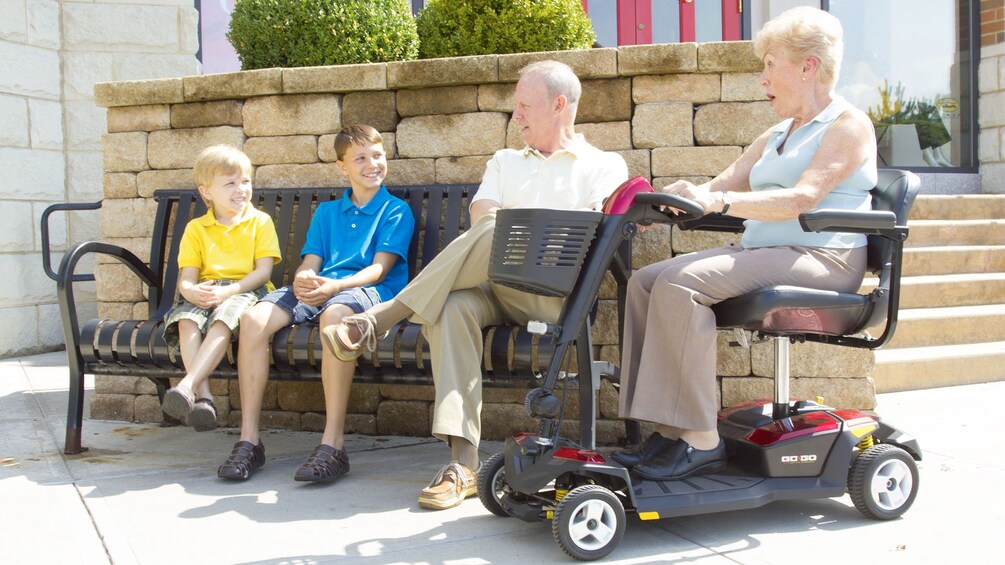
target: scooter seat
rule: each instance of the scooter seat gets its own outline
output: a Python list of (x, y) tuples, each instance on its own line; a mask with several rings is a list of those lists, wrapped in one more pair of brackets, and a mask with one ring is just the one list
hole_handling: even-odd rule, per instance
[(875, 296), (819, 290), (792, 286), (773, 286), (722, 301), (712, 307), (716, 317), (718, 328), (740, 328), (752, 331), (787, 333), (811, 333), (831, 335), (850, 335), (864, 330), (875, 307)]

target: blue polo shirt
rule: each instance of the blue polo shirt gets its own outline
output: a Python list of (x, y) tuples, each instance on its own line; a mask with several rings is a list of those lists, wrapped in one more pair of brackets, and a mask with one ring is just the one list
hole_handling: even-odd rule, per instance
[(382, 185), (372, 199), (362, 207), (357, 207), (350, 198), (352, 189), (347, 188), (340, 199), (320, 204), (314, 214), (301, 255), (313, 254), (322, 258), (322, 267), (319, 276), (338, 279), (353, 275), (373, 264), (376, 253), (385, 252), (396, 254), (399, 258), (381, 283), (374, 286), (383, 301), (393, 298), (408, 282), (407, 252), (413, 234), (414, 218), (410, 209), (404, 201), (391, 195)]

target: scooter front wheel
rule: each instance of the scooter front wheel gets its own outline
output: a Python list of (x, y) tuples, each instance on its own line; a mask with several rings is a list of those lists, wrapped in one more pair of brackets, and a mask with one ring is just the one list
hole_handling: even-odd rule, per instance
[(880, 520), (889, 520), (899, 517), (910, 508), (917, 494), (919, 479), (917, 466), (914, 460), (905, 450), (890, 444), (878, 444), (863, 451), (852, 464), (849, 474), (848, 492), (856, 508), (868, 517)]
[(569, 491), (556, 507), (552, 524), (553, 535), (556, 541), (565, 552), (576, 559), (586, 561), (599, 559), (609, 554), (617, 546), (624, 534), (626, 519), (624, 507), (617, 495), (602, 486), (596, 485), (582, 485)]
[(477, 477), (478, 495), (484, 507), (496, 516), (505, 517), (512, 516), (502, 505), (501, 500), (506, 495), (505, 486), (505, 454), (500, 452), (494, 454), (482, 464)]

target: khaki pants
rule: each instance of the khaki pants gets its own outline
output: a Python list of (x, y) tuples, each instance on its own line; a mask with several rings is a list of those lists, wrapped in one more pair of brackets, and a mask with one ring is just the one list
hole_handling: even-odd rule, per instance
[(842, 292), (855, 292), (860, 286), (865, 269), (866, 248), (841, 249), (774, 247), (745, 250), (737, 244), (682, 256), (639, 269), (630, 279), (627, 299), (624, 348), (621, 369), (620, 417), (652, 422), (688, 430), (707, 431), (715, 428), (718, 408), (716, 401), (716, 321), (711, 306), (723, 300), (773, 285), (790, 285)]
[(562, 298), (540, 296), (493, 284), (488, 281), (487, 271), (495, 222), (494, 214), (480, 219), (467, 231), (453, 241), (425, 266), (411, 283), (397, 295), (396, 300), (413, 310), (411, 321), (423, 325), (423, 332), (429, 344), (435, 389), (435, 400), (432, 431), (435, 436), (446, 441), (448, 436), (463, 437), (477, 447), (481, 434), (483, 327), (505, 323), (526, 324), (530, 319), (556, 323), (560, 314), (563, 302)]

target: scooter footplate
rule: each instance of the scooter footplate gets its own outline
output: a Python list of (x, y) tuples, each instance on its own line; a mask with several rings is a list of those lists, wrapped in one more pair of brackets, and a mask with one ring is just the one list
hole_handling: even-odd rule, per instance
[[(729, 474), (711, 474), (670, 481), (641, 481), (633, 482), (633, 489), (637, 512), (658, 512), (661, 517), (667, 517), (719, 511), (723, 509), (718, 503), (728, 501), (735, 505), (737, 500), (747, 499), (751, 491), (758, 491), (757, 486), (766, 480), (761, 477), (757, 477)], [(755, 507), (761, 505), (754, 503), (747, 507)], [(747, 491), (738, 496), (738, 491)]]
[(765, 479), (759, 477), (719, 474), (711, 474), (670, 481), (652, 481), (646, 480), (635, 483), (634, 488), (636, 498), (644, 498), (653, 496), (678, 495), (686, 495), (714, 491), (723, 491), (747, 488)]

